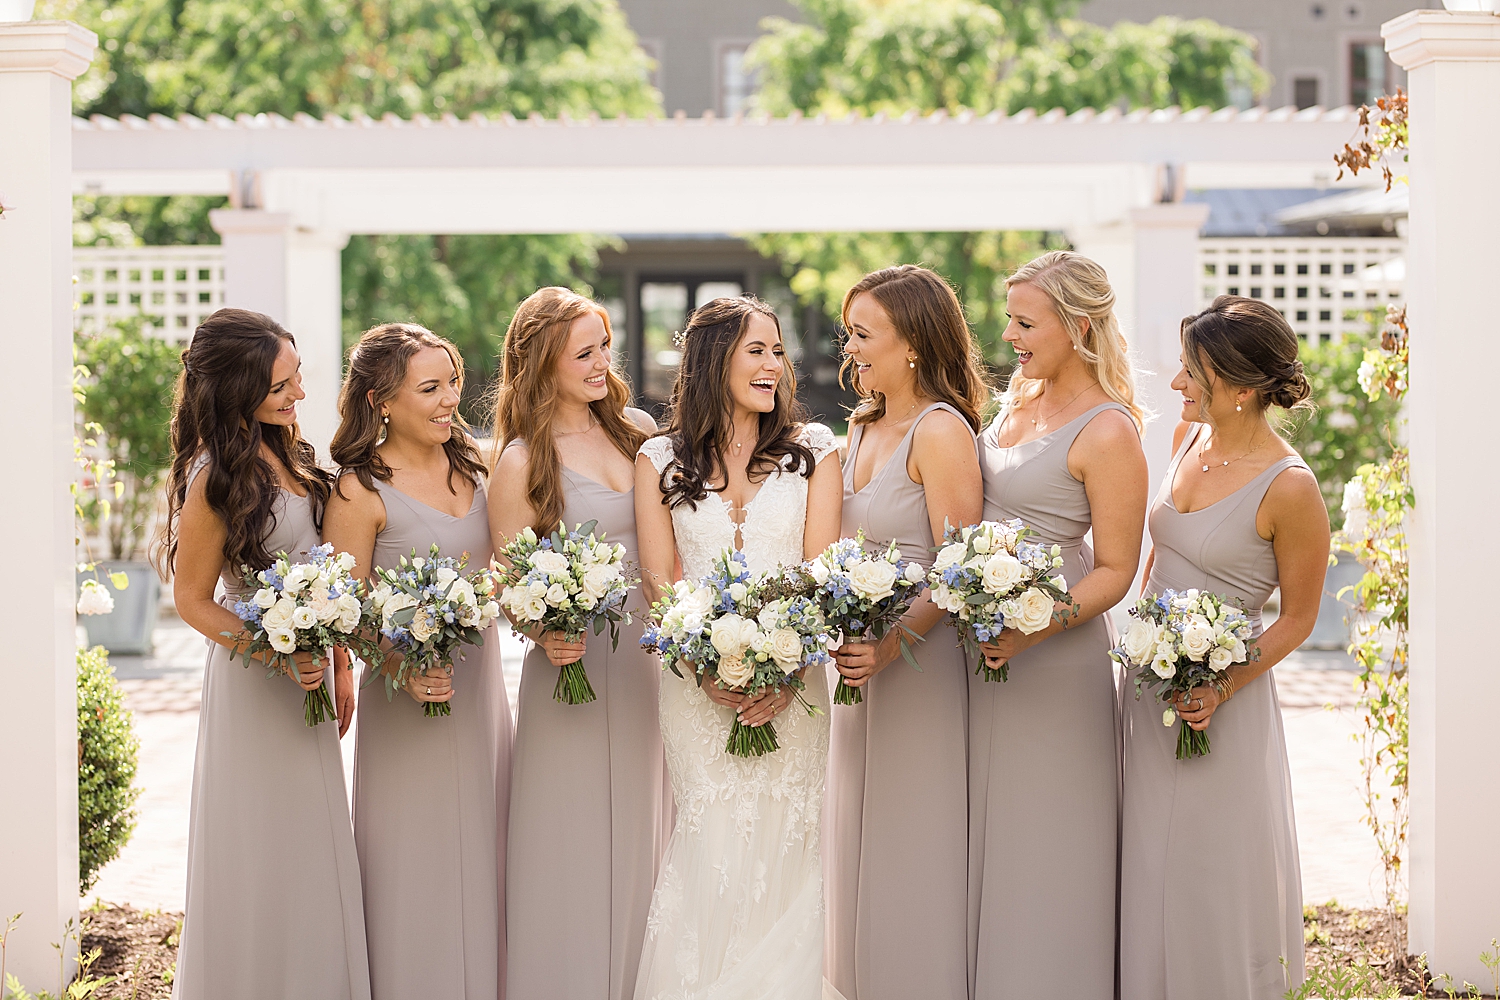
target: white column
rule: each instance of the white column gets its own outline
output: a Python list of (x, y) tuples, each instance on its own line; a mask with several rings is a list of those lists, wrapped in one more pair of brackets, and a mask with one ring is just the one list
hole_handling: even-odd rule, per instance
[(303, 435), (317, 447), (321, 459), (327, 460), (327, 448), (337, 425), (336, 397), (342, 380), (341, 273), (340, 252), (347, 242), (347, 235), (300, 228), (294, 222), (292, 214), (254, 209), (224, 209), (211, 212), (211, 223), (222, 238), (225, 260), (226, 305), (266, 313), (294, 334), (302, 357), (306, 400), (299, 406), (299, 422)]
[(0, 920), (19, 911), (24, 915), (8, 946), (8, 970), (32, 990), (57, 989), (58, 961), (50, 943), (63, 941), (64, 923), (78, 915), (77, 762), (73, 512), (68, 487), (77, 468), (73, 465), (71, 226), (72, 154), (71, 81), (89, 65), (97, 42), (93, 33), (77, 25), (54, 21), (0, 24), (0, 198), (6, 209), (0, 227), (0, 329), (12, 378), (6, 392), (8, 409), (18, 418), (7, 438), (7, 464), (14, 481), (0, 496), (5, 555), (20, 571), (0, 575), (0, 600), (8, 622), (41, 625), (0, 644), (0, 884)]
[(1490, 981), (1477, 956), (1500, 931), (1500, 835), (1500, 735), (1494, 719), (1500, 700), (1500, 667), (1487, 606), (1465, 599), (1467, 587), (1484, 588), (1500, 563), (1500, 540), (1490, 524), (1500, 490), (1500, 444), (1494, 434), (1494, 271), (1500, 256), (1500, 208), (1495, 169), (1500, 156), (1500, 17), (1489, 13), (1418, 10), (1382, 25), (1387, 51), (1409, 74), (1411, 204), (1408, 253), (1408, 317), (1412, 332), (1409, 442), (1416, 505), (1410, 522), (1410, 945), (1413, 953), (1427, 952), (1431, 969), (1487, 986)]
[(1163, 203), (1132, 209), (1127, 222), (1068, 233), (1076, 249), (1104, 266), (1116, 293), (1118, 319), (1139, 367), (1137, 386), (1140, 400), (1158, 415), (1148, 426), (1144, 443), (1150, 469), (1152, 494), (1160, 483), (1171, 457), (1171, 439), (1180, 403), (1170, 383), (1178, 368), (1181, 319), (1196, 311), (1196, 254), (1198, 235), (1208, 216), (1207, 204)]

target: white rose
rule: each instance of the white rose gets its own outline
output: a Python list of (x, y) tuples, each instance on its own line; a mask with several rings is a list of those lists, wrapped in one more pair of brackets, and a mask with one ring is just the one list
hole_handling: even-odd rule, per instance
[(360, 600), (352, 594), (345, 594), (338, 600), (338, 607), (339, 613), (337, 622), (339, 630), (346, 633), (354, 631), (360, 623), (362, 610)]
[(341, 552), (335, 558), (334, 563), (344, 572), (352, 572), (356, 564), (355, 556), (347, 552)]
[(547, 611), (546, 601), (541, 597), (532, 595), (526, 599), (523, 616), (526, 620), (537, 621), (543, 618)]
[(716, 619), (713, 623), (710, 635), (710, 641), (723, 660), (733, 660), (741, 657), (749, 644), (742, 639), (745, 625), (753, 624), (736, 614), (727, 614)]
[(381, 609), (392, 594), (391, 588), (386, 583), (381, 583), (371, 591), (370, 598), (372, 606), (377, 610)]
[(715, 594), (706, 587), (701, 587), (692, 591), (681, 598), (679, 604), (685, 615), (695, 614), (702, 618), (711, 610), (715, 602)]
[(1182, 647), (1187, 656), (1195, 662), (1201, 662), (1215, 645), (1215, 634), (1212, 624), (1203, 615), (1192, 615), (1182, 633)]
[(262, 618), (262, 625), (268, 631), (290, 631), (293, 627), (292, 622), (294, 612), (298, 609), (295, 601), (289, 597), (282, 597), (270, 608), (266, 611)]
[(618, 566), (611, 564), (593, 564), (584, 572), (581, 582), (581, 586), (584, 593), (595, 602), (602, 599), (610, 590), (620, 578), (620, 572)]
[(961, 562), (966, 553), (965, 545), (958, 543), (954, 543), (943, 547), (937, 554), (933, 567), (933, 572), (938, 573)]
[(419, 642), (424, 642), (436, 635), (440, 630), (440, 623), (430, 609), (424, 608), (417, 612), (410, 625), (410, 629), (414, 638)]
[(1159, 629), (1154, 623), (1143, 620), (1135, 620), (1127, 631), (1122, 646), (1125, 654), (1134, 665), (1144, 664), (1149, 658), (1157, 643)]
[(987, 533), (981, 531), (976, 533), (973, 539), (973, 548), (977, 553), (988, 554), (991, 549), (991, 540)]
[(919, 585), (926, 579), (926, 571), (918, 562), (908, 562), (905, 568), (903, 575), (907, 582), (914, 585)]
[(1163, 643), (1156, 648), (1150, 666), (1154, 673), (1164, 680), (1169, 680), (1175, 675), (1177, 658), (1176, 653), (1169, 644)]
[(957, 613), (964, 605), (964, 600), (960, 595), (942, 584), (938, 584), (932, 591), (931, 598), (934, 604), (946, 612)]
[(310, 629), (318, 623), (318, 615), (310, 606), (298, 606), (291, 615), (291, 623), (294, 629)]
[(451, 583), (458, 579), (458, 573), (450, 567), (441, 567), (434, 573), (434, 582), (440, 590), (447, 587)]
[(288, 595), (296, 594), (305, 588), (306, 581), (300, 572), (301, 566), (294, 566), (283, 579), (282, 590), (283, 594)]
[(394, 592), (386, 599), (382, 608), (383, 621), (385, 628), (390, 628), (394, 625), (393, 616), (399, 611), (416, 606), (417, 602), (412, 596), (403, 592)]
[(984, 563), (982, 573), (982, 584), (986, 591), (995, 594), (1006, 593), (1022, 581), (1026, 574), (1025, 567), (1013, 556), (1003, 550), (994, 554)]
[(831, 575), (831, 570), (827, 564), (821, 559), (817, 559), (807, 565), (807, 570), (818, 586), (822, 586), (827, 583)]
[(497, 602), (492, 600), (487, 602), (481, 609), (481, 615), (483, 619), (493, 620), (499, 617), (500, 613), (500, 608)]
[(537, 550), (530, 558), (533, 567), (542, 571), (549, 576), (554, 577), (568, 573), (569, 564), (567, 558), (561, 554), (550, 550)]
[(472, 585), (466, 580), (460, 578), (453, 581), (447, 593), (447, 600), (461, 605), (470, 606), (477, 604), (477, 597)]
[(769, 651), (770, 655), (786, 674), (790, 674), (800, 667), (803, 653), (803, 645), (801, 637), (794, 629), (780, 628), (770, 633)]
[(76, 610), (79, 615), (93, 615), (108, 614), (112, 612), (114, 607), (114, 601), (112, 596), (104, 586), (96, 580), (84, 580), (81, 586)]
[(262, 609), (267, 609), (273, 606), (277, 600), (277, 596), (275, 591), (269, 588), (262, 588), (255, 593), (253, 600), (256, 605)]
[(717, 668), (718, 677), (724, 684), (733, 687), (738, 687), (750, 681), (754, 675), (754, 663), (747, 661), (742, 652), (732, 657), (726, 657), (722, 658)]
[(547, 591), (545, 597), (546, 602), (555, 607), (561, 606), (567, 599), (568, 595), (561, 583), (554, 583)]
[(324, 591), (321, 596), (314, 596), (307, 606), (314, 614), (318, 622), (326, 624), (337, 618), (340, 612), (338, 601), (332, 598)]
[(851, 586), (854, 592), (861, 597), (871, 601), (879, 601), (894, 594), (894, 586), (897, 576), (896, 567), (882, 560), (868, 560), (855, 567), (850, 574)]
[(1228, 648), (1221, 646), (1215, 646), (1209, 656), (1209, 666), (1216, 671), (1224, 671), (1234, 662), (1232, 654)]
[(276, 630), (268, 630), (267, 637), (273, 649), (280, 653), (292, 653), (296, 651), (296, 641), (292, 632), (278, 629)]
[(740, 582), (730, 583), (727, 589), (728, 594), (733, 602), (737, 604), (743, 601), (748, 594), (748, 589), (746, 585)]

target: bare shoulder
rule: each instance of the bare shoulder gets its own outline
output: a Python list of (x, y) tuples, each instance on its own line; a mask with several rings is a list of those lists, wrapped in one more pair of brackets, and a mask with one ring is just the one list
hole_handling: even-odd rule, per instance
[(1135, 423), (1126, 413), (1110, 408), (1098, 414), (1087, 423), (1080, 433), (1078, 439), (1091, 449), (1112, 451), (1118, 449), (1141, 451), (1140, 434)]
[(633, 407), (625, 407), (625, 415), (647, 434), (656, 434), (658, 426), (654, 418), (645, 410)]
[(500, 483), (511, 482), (518, 478), (524, 483), (528, 470), (529, 450), (524, 441), (517, 440), (507, 444), (501, 452), (491, 475), (491, 482)]
[(1172, 446), (1174, 454), (1181, 447), (1182, 443), (1192, 426), (1191, 422), (1185, 421), (1179, 421), (1173, 433), (1173, 444)]
[(1298, 465), (1286, 469), (1276, 475), (1266, 493), (1265, 501), (1275, 512), (1287, 514), (1317, 513), (1326, 520), (1326, 508), (1319, 484), (1315, 476), (1306, 466)]
[(372, 514), (378, 517), (384, 517), (384, 504), (377, 490), (366, 488), (355, 472), (342, 472), (337, 480), (336, 489), (332, 491), (328, 503), (329, 508), (333, 510), (340, 508), (361, 514)]
[(971, 445), (975, 435), (968, 423), (958, 415), (946, 409), (939, 409), (931, 412), (922, 417), (918, 423), (914, 433), (914, 444), (919, 444), (922, 449), (960, 444)]

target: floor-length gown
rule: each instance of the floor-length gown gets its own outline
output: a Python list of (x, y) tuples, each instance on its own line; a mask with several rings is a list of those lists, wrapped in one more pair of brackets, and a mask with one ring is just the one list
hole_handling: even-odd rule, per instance
[[(1113, 641), (1106, 614), (1047, 638), (1009, 661), (1007, 682), (991, 682), (970, 673), (970, 811), (969, 914), (974, 952), (975, 1000), (1035, 997), (1040, 983), (1054, 976), (1077, 1000), (1111, 1000), (1114, 993), (1118, 835), (1118, 762), (1114, 668), (1108, 653)], [(997, 444), (1004, 413), (981, 435), (981, 463), (985, 481), (985, 519), (1020, 518), (1036, 532), (1036, 540), (1061, 547), (1064, 578), (1071, 587), (1092, 570), (1092, 556), (1085, 539), (1093, 519), (1084, 485), (1068, 471), (1068, 452), (1090, 421), (1108, 410), (1129, 412), (1117, 402), (1097, 406), (1039, 438), (1009, 448)]]
[[(826, 671), (817, 666), (807, 668), (805, 698), (821, 712), (811, 716), (795, 702), (773, 720), (780, 749), (757, 758), (734, 757), (725, 750), (734, 712), (710, 701), (694, 681), (663, 671), (660, 688), (660, 723), (677, 816), (652, 899), (634, 1000), (819, 1000), (823, 984), (823, 899), (819, 838), (828, 746), (829, 698)], [(782, 471), (771, 474), (746, 506), (740, 546), (753, 572), (802, 561), (808, 482), (799, 474)], [(735, 547), (735, 529), (721, 494), (711, 492), (693, 508), (683, 503), (672, 510), (673, 527), (684, 578), (702, 578), (721, 551)], [(800, 438), (820, 461), (837, 448), (827, 427), (809, 423)], [(669, 437), (650, 438), (640, 449), (662, 471), (673, 459)]]
[[(1304, 943), (1299, 861), (1285, 737), (1272, 671), (1266, 671), (1242, 688), (1210, 718), (1211, 752), (1205, 757), (1175, 760), (1177, 729), (1162, 725), (1162, 706), (1147, 688), (1137, 701), (1132, 684), (1124, 696), (1124, 782), (1121, 877), (1121, 997), (1125, 1000), (1277, 1000), (1304, 978)], [(1279, 582), (1274, 549), (1255, 529), (1260, 504), (1275, 478), (1289, 468), (1307, 468), (1298, 456), (1286, 456), (1228, 496), (1198, 511), (1178, 513), (1171, 495), (1176, 470), (1203, 428), (1195, 424), (1176, 454), (1149, 515), (1155, 555), (1147, 593), (1194, 588), (1243, 601), (1258, 636), (1262, 607)]]
[[(633, 622), (620, 626), (618, 646), (612, 648), (608, 630), (587, 636), (587, 652), (582, 662), (598, 700), (582, 705), (559, 704), (552, 696), (559, 672), (539, 646), (531, 645), (524, 661), (512, 768), (507, 870), (508, 998), (516, 1000), (626, 1000), (633, 995), (662, 838), (663, 752), (657, 713), (660, 662), (639, 644), (648, 602), (636, 590), (629, 599)], [(594, 519), (607, 541), (625, 545), (627, 566), (638, 567), (633, 490), (621, 493), (563, 466), (564, 522), (571, 527)]]
[[(270, 995), (295, 1000), (368, 1000), (370, 993), (359, 871), (349, 814), (336, 720), (306, 727), (303, 712), (304, 691), (286, 677), (269, 678), (259, 660), (246, 665), (225, 647), (211, 641), (205, 670), (190, 811), (186, 911), (172, 995), (180, 1000), (259, 1000)], [(281, 489), (274, 504), (274, 522), (263, 544), (270, 554), (285, 551), (295, 560), (320, 543), (310, 499)], [(226, 593), (219, 602), (228, 608), (245, 595), (239, 573), (226, 565), (221, 578)]]
[[(355, 767), (354, 827), (363, 878), (373, 1000), (490, 1000), (503, 995), (505, 953), (504, 886), (512, 724), (504, 684), (498, 630), (491, 625), (481, 647), (463, 647), (465, 659), (455, 659), (450, 716), (426, 718), (423, 706), (401, 690), (389, 698), (379, 677), (361, 689)], [(401, 556), (426, 556), (435, 541), (443, 556), (469, 555), (469, 570), (486, 566), (493, 554), (484, 488), (478, 483), (467, 515), (458, 519), (375, 479), (386, 513), (386, 526), (376, 537), (372, 563), (377, 567), (396, 567)]]
[[(944, 618), (913, 648), (921, 673), (899, 658), (865, 684), (862, 704), (834, 708), (827, 831), (830, 981), (850, 1000), (964, 1000), (968, 995), (967, 925), (966, 920), (968, 816), (966, 776), (967, 660), (955, 629)], [(920, 412), (892, 456), (861, 490), (854, 490), (854, 471), (863, 428), (854, 427), (844, 468), (843, 536), (853, 537), (861, 528), (871, 549), (897, 541), (904, 558), (930, 567), (934, 558), (932, 533), (923, 487), (910, 479), (906, 467), (915, 429), (926, 415), (941, 408), (961, 417), (953, 407), (940, 402)]]

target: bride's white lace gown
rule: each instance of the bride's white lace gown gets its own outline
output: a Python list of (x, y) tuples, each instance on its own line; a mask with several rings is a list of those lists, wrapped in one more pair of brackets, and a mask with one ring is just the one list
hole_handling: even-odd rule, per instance
[[(781, 749), (758, 758), (735, 758), (724, 751), (733, 717), (730, 709), (711, 702), (693, 681), (664, 670), (660, 691), (660, 722), (676, 809), (676, 821), (653, 895), (634, 1000), (773, 1000), (820, 1000), (823, 984), (823, 915), (820, 825), (829, 741), (829, 689), (823, 667), (810, 667), (804, 696), (822, 712), (812, 717), (795, 702), (773, 720)], [(804, 476), (783, 471), (770, 475), (745, 508), (740, 545), (753, 572), (802, 561), (808, 485)], [(735, 546), (735, 525), (721, 496), (712, 492), (693, 509), (681, 503), (671, 515), (684, 578), (702, 578), (719, 552)], [(821, 424), (807, 424), (799, 438), (820, 461), (837, 448), (832, 432)], [(660, 472), (673, 460), (668, 437), (649, 439), (640, 449)]]

